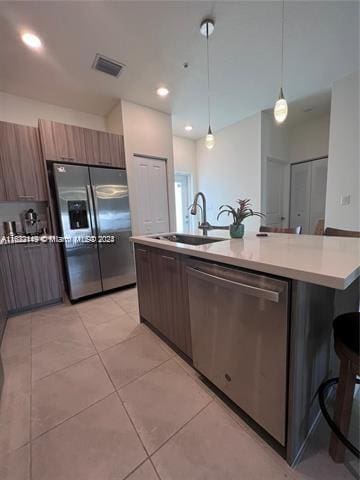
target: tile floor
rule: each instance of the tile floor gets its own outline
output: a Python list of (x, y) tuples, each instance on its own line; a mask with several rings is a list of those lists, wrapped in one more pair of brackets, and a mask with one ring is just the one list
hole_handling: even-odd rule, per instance
[(225, 480), (229, 479), (250, 480), (284, 479), (295, 480), (355, 479), (357, 465), (349, 461), (344, 465), (334, 465), (327, 454), (327, 427), (321, 426), (301, 462), (294, 471), (203, 383), (197, 373), (146, 327), (139, 324), (136, 289), (132, 288), (74, 305), (57, 306), (11, 318), (8, 322), (2, 346), (2, 354), (5, 371), (5, 383), (0, 405), (0, 480)]

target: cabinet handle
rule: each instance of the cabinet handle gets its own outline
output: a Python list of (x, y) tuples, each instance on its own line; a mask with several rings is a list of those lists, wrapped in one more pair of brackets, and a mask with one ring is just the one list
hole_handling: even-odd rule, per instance
[(161, 255), (161, 257), (167, 260), (170, 260), (175, 261), (176, 259), (177, 258), (165, 255)]
[(100, 161), (97, 163), (107, 165), (111, 165), (111, 162), (109, 161)]
[(24, 245), (25, 250), (26, 249), (30, 249), (39, 247), (43, 244), (39, 243), (35, 243), (31, 245)]
[(68, 157), (64, 156), (60, 156), (60, 159), (63, 160), (70, 160), (74, 161), (75, 160), (74, 157), (70, 157), (70, 156)]
[(148, 252), (148, 251), (144, 249), (138, 248), (137, 251), (143, 253), (147, 254)]
[(36, 197), (33, 195), (18, 195), (17, 197), (20, 199), (33, 199)]

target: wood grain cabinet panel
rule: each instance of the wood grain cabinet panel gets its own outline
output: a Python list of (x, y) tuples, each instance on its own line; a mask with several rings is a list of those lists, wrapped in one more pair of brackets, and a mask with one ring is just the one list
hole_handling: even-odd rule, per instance
[(48, 199), (46, 187), (45, 169), (42, 162), (38, 130), (37, 128), (13, 124), (5, 122), (0, 122), (0, 150), (1, 172), (4, 178), (4, 187), (5, 194), (3, 199), (10, 200), (32, 200), (45, 201)]
[(14, 289), (12, 277), (11, 268), (9, 260), (9, 250), (10, 246), (2, 245), (0, 247), (0, 274), (2, 278), (2, 284), (4, 289), (4, 293), (6, 305), (8, 311), (15, 310), (16, 308), (15, 290)]
[(44, 120), (39, 120), (39, 128), (41, 140), (43, 155), (46, 160), (63, 161), (81, 163), (87, 163), (87, 154), (85, 144), (85, 129), (80, 127)]
[(140, 245), (135, 245), (137, 281), (140, 311), (140, 315), (152, 325), (182, 351), (191, 358), (191, 339), (189, 313), (187, 306), (187, 296), (186, 283), (184, 282), (185, 266), (181, 257), (175, 253), (159, 249), (155, 249)]
[(65, 161), (69, 162), (118, 167), (125, 168), (124, 142), (122, 136), (110, 133), (43, 120), (39, 120), (39, 125), (43, 153), (45, 160)]
[(158, 326), (156, 317), (154, 314), (153, 299), (152, 274), (151, 249), (143, 246), (135, 245), (136, 259), (136, 270), (138, 290), (140, 315), (155, 326)]
[(61, 299), (62, 295), (62, 290), (56, 255), (56, 245), (52, 244), (19, 244), (6, 247), (9, 249), (9, 262), (12, 275), (12, 279), (15, 295), (15, 300), (16, 310), (26, 309), (35, 306), (54, 302)]

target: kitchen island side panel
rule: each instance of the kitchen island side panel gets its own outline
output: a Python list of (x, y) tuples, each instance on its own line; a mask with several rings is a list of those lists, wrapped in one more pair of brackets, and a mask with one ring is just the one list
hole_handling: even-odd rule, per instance
[(333, 345), (333, 321), (336, 316), (346, 312), (359, 310), (359, 280), (356, 280), (344, 291), (298, 281), (292, 281), (292, 297), (289, 348), (289, 372), (287, 444), (286, 456), (289, 463), (294, 465), (306, 442), (307, 437), (315, 425), (319, 417), (320, 411), (317, 392), (322, 382), (331, 377), (337, 376), (339, 363)]

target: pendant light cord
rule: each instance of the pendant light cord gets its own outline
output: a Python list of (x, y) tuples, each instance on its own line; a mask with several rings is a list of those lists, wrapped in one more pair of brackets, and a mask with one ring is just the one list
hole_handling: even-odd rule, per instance
[(285, 0), (283, 0), (282, 3), (282, 37), (281, 56), (281, 88), (283, 87), (283, 83), (284, 57), (284, 14)]
[(206, 31), (207, 51), (207, 84), (208, 90), (207, 94), (208, 106), (208, 125), (210, 129), (210, 77), (209, 58), (209, 23), (207, 23), (206, 26)]

